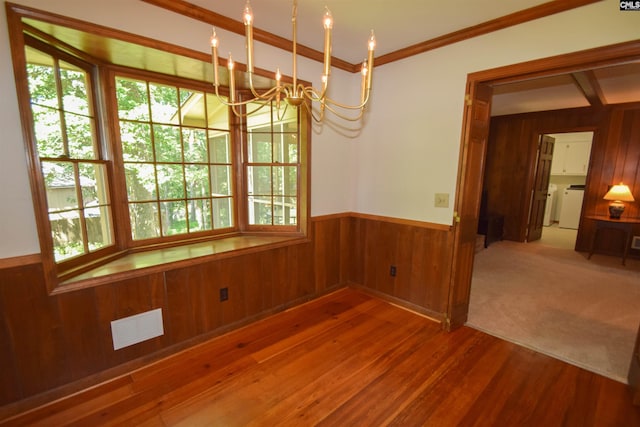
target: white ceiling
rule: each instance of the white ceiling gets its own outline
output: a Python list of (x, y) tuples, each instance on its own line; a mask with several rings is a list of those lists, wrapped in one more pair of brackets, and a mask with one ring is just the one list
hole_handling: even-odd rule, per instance
[[(420, 43), (542, 4), (549, 0), (475, 0), (469, 1), (412, 0), (297, 0), (298, 43), (319, 51), (323, 50), (323, 31), (321, 19), (326, 5), (334, 17), (332, 56), (354, 64), (359, 63), (367, 56), (366, 45), (370, 30), (375, 30), (377, 45), (375, 53), (377, 57)], [(502, 85), (494, 88), (492, 116), (579, 107), (592, 105), (571, 74)], [(640, 63), (593, 70), (590, 76), (595, 81), (604, 105), (640, 101)], [(250, 4), (254, 14), (255, 27), (287, 39), (292, 39), (291, 18), (293, 0), (252, 0)], [(186, 0), (191, 3), (240, 22), (246, 0)]]
[[(298, 0), (297, 12), (298, 43), (319, 51), (323, 50), (323, 34), (322, 19), (326, 5), (331, 12), (334, 20), (332, 55), (350, 63), (361, 63), (366, 56), (368, 36), (373, 28), (377, 39), (376, 56), (387, 54), (412, 45), (444, 35), (544, 3), (549, 0), (474, 0), (466, 1), (419, 0)], [(291, 17), (293, 0), (252, 0), (250, 4), (254, 14), (254, 26), (287, 39), (292, 40)], [(240, 22), (246, 0), (186, 0), (191, 3)]]

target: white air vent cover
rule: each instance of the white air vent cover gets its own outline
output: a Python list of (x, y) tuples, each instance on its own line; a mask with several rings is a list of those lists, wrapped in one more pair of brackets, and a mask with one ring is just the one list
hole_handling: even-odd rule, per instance
[(115, 350), (135, 344), (164, 334), (163, 326), (162, 313), (160, 308), (150, 311), (112, 321), (111, 324), (113, 344)]

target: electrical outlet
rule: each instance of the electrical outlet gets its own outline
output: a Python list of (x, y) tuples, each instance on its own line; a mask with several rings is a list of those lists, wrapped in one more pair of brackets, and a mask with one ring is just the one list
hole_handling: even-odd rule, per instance
[(395, 265), (391, 265), (390, 268), (390, 276), (395, 277), (396, 275), (397, 270)]
[(221, 288), (219, 291), (220, 301), (227, 301), (229, 297), (228, 292), (228, 288), (224, 287), (226, 288)]
[(435, 199), (434, 206), (437, 207), (448, 208), (449, 206), (449, 194), (447, 193), (436, 193), (435, 195)]

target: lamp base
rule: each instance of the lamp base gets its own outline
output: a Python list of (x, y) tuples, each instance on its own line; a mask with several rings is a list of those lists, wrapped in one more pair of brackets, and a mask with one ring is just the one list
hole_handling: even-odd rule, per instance
[(618, 201), (614, 201), (609, 204), (609, 210), (610, 218), (615, 219), (620, 219), (621, 216), (625, 208), (623, 203)]

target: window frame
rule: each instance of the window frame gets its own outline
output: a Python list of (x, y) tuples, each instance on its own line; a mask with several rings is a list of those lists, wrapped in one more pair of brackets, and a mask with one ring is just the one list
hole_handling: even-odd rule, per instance
[[(117, 108), (114, 104), (115, 94), (115, 73), (125, 72), (135, 78), (150, 76), (152, 81), (173, 81), (179, 87), (184, 81), (212, 92), (211, 83), (176, 75), (160, 73), (108, 63), (35, 29), (22, 20), (26, 18), (71, 29), (107, 39), (116, 38), (146, 49), (157, 49), (175, 56), (201, 61), (204, 67), (210, 66), (204, 56), (191, 50), (84, 22), (17, 5), (7, 4), (7, 17), (15, 78), (29, 175), (46, 288), (52, 294), (92, 286), (92, 281), (65, 286), (74, 278), (127, 255), (231, 237), (235, 239), (259, 235), (290, 236), (292, 243), (306, 237), (310, 211), (309, 165), (312, 126), (305, 108), (300, 108), (298, 133), (300, 137), (299, 162), (297, 189), (298, 206), (296, 227), (248, 227), (244, 140), (241, 119), (230, 113), (230, 138), (234, 140), (232, 149), (234, 165), (232, 171), (235, 187), (233, 196), (235, 205), (234, 228), (218, 235), (205, 234), (193, 236), (179, 234), (158, 241), (135, 244), (130, 234), (125, 182), (119, 133), (117, 127)], [(56, 262), (53, 255), (53, 246), (44, 181), (38, 156), (28, 83), (25, 48), (30, 36), (42, 47), (60, 53), (62, 60), (72, 63), (79, 61), (90, 65), (93, 93), (90, 97), (94, 106), (101, 158), (107, 162), (107, 175), (112, 209), (114, 245), (71, 259), (63, 264)], [(227, 94), (228, 88), (220, 87), (221, 96)], [(237, 90), (238, 98), (242, 98), (243, 90)], [(253, 242), (247, 248), (256, 246)], [(242, 245), (235, 250), (242, 251)]]
[[(238, 175), (235, 171), (240, 166), (238, 143), (239, 133), (230, 119), (229, 129), (231, 156), (231, 166), (232, 172), (231, 177), (233, 189), (232, 196), (234, 200), (233, 226), (219, 231), (213, 230), (184, 234), (178, 234), (141, 240), (136, 240), (132, 237), (130, 221), (128, 214), (128, 198), (126, 188), (126, 179), (124, 173), (116, 174), (117, 184), (121, 195), (120, 199), (124, 206), (118, 209), (119, 215), (122, 219), (124, 238), (127, 247), (133, 249), (160, 245), (166, 246), (176, 242), (195, 241), (201, 239), (209, 239), (236, 233), (244, 231), (239, 224), (238, 202), (240, 202), (238, 194)], [(119, 170), (124, 171), (124, 160), (122, 148), (121, 132), (119, 132), (119, 124), (118, 111), (115, 87), (115, 78), (120, 77), (154, 83), (201, 91), (209, 94), (213, 94), (213, 89), (207, 83), (168, 76), (150, 72), (114, 66), (110, 66), (105, 74), (108, 85), (112, 86), (105, 95), (109, 98), (110, 105), (107, 109), (108, 121), (112, 128), (113, 132), (114, 167)], [(221, 94), (226, 92), (221, 89)]]

